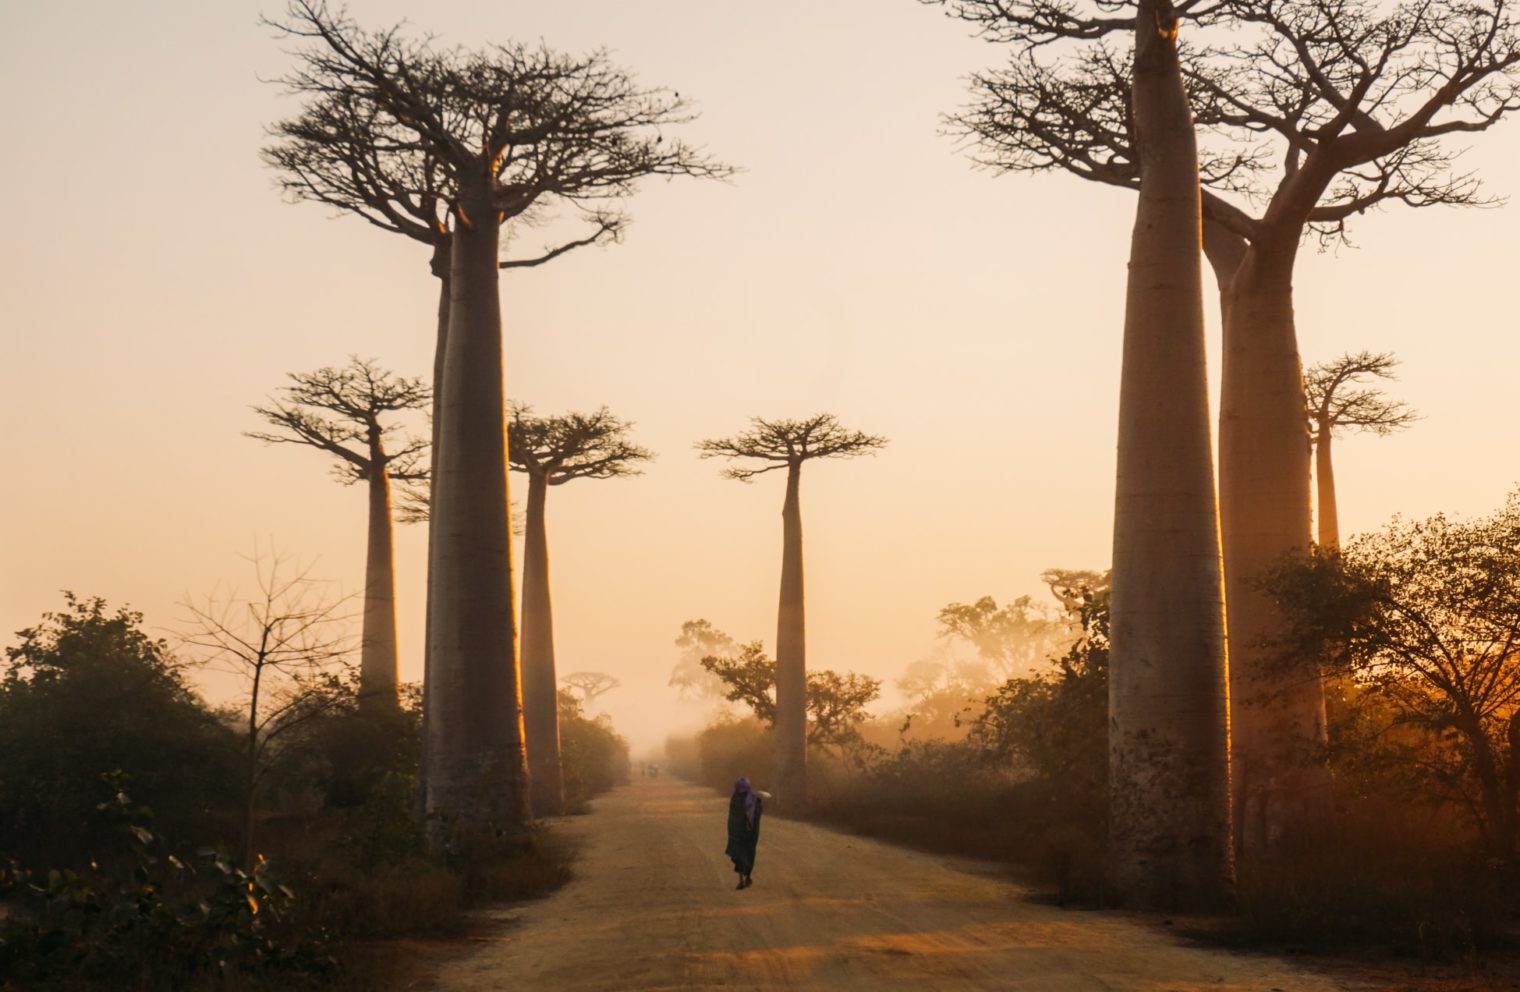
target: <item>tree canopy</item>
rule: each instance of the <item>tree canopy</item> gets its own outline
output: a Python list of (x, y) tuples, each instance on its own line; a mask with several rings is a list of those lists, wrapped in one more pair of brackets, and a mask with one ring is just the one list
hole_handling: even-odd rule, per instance
[[(1455, 167), (1457, 151), (1442, 139), (1484, 131), (1520, 107), (1520, 34), (1504, 1), (1379, 4), (1371, 0), (1231, 0), (1176, 3), (1178, 16), (1198, 24), (1181, 56), (1199, 136), (1204, 216), (1218, 227), (1205, 230), (1205, 239), (1224, 231), (1254, 243), (1276, 224), (1307, 225), (1325, 242), (1345, 239), (1348, 220), (1385, 203), (1415, 206), (1488, 204), (1476, 177)], [(1113, 5), (1052, 4), (1037, 0), (953, 0), (950, 11), (1013, 50), (1006, 66), (972, 75), (972, 104), (949, 117), (950, 129), (974, 143), (976, 162), (998, 172), (1060, 170), (1102, 184), (1139, 188), (1139, 161), (1132, 144), (1128, 46), (1121, 36), (1134, 22)]]
[(515, 402), (509, 405), (508, 439), (510, 464), (513, 468), (544, 480), (550, 485), (560, 485), (579, 478), (606, 479), (641, 474), (637, 463), (653, 459), (653, 453), (627, 439), (633, 424), (612, 415), (605, 407), (589, 414), (574, 412), (552, 417), (536, 417), (529, 406)]
[[(388, 414), (424, 408), (432, 397), (429, 389), (421, 379), (400, 377), (380, 368), (376, 362), (352, 356), (347, 367), (325, 367), (309, 373), (288, 373), (291, 384), (281, 390), (281, 398), (253, 409), (278, 432), (246, 432), (246, 436), (272, 444), (289, 443), (305, 445), (327, 452), (339, 459), (334, 472), (346, 484), (369, 480), (381, 469), (392, 479), (403, 482), (424, 482), (429, 475), (422, 458), (430, 445), (427, 440), (406, 435), (398, 425), (385, 419)], [(386, 443), (399, 437), (401, 444), (394, 450), (386, 451)]]
[(479, 50), (435, 48), (430, 39), (411, 40), (397, 27), (370, 32), (318, 0), (293, 0), (274, 27), (297, 44), (298, 69), (280, 80), (288, 91), (306, 100), (301, 113), (274, 126), (266, 160), (280, 170), (286, 194), (355, 213), (377, 226), (432, 245), (463, 216), (459, 195), (467, 186), (485, 194), (503, 221), (533, 226), (565, 207), (583, 222), (585, 233), (550, 244), (534, 256), (502, 259), (502, 267), (537, 265), (575, 248), (618, 239), (627, 221), (619, 206), (639, 178), (654, 175), (727, 176), (732, 170), (661, 130), (693, 119), (690, 104), (669, 90), (641, 86), (601, 49), (579, 57), (516, 41)]
[(1516, 782), (1520, 782), (1520, 496), (1516, 495), (1497, 513), (1471, 521), (1438, 516), (1420, 521), (1396, 520), (1380, 531), (1356, 537), (1341, 551), (1319, 549), (1312, 555), (1282, 564), (1266, 581), (1290, 623), (1277, 645), (1287, 666), (1294, 658), (1317, 657), (1376, 701), (1392, 706), (1401, 725), (1420, 728), (1428, 736), (1425, 760), (1446, 765), (1436, 779), (1450, 783), (1473, 811), (1494, 855), (1513, 856), (1517, 833)]
[(873, 453), (886, 445), (885, 437), (845, 429), (834, 415), (825, 413), (801, 420), (752, 418), (750, 428), (731, 437), (699, 441), (696, 446), (701, 458), (724, 458), (763, 462), (761, 466), (732, 465), (724, 470), (723, 476), (746, 482), (763, 473), (798, 465), (807, 460), (832, 457), (850, 458)]
[(1404, 402), (1390, 399), (1375, 386), (1365, 385), (1369, 380), (1392, 380), (1396, 378), (1393, 371), (1399, 363), (1391, 353), (1362, 352), (1344, 354), (1335, 360), (1314, 365), (1305, 370), (1305, 385), (1309, 425), (1316, 438), (1321, 429), (1364, 431), (1382, 436), (1403, 428), (1419, 418), (1417, 412)]
[[(807, 673), (806, 692), (807, 724), (806, 740), (809, 745), (845, 746), (859, 739), (859, 725), (866, 717), (864, 707), (880, 695), (881, 680), (857, 674), (821, 670)], [(722, 681), (727, 699), (746, 705), (764, 723), (774, 727), (777, 715), (775, 696), (776, 662), (766, 655), (759, 641), (739, 645), (738, 654), (728, 657), (707, 656), (701, 660), (702, 667)]]

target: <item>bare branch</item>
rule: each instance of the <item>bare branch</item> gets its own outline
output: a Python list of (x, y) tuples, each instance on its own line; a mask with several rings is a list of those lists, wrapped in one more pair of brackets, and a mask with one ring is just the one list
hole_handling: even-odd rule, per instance
[(1310, 430), (1317, 438), (1321, 430), (1339, 431), (1346, 430), (1364, 431), (1382, 436), (1407, 427), (1419, 418), (1417, 412), (1403, 402), (1388, 399), (1375, 387), (1352, 388), (1373, 379), (1396, 380), (1393, 370), (1399, 363), (1391, 353), (1374, 353), (1363, 351), (1309, 367), (1305, 372), (1305, 387)]
[(267, 23), (296, 44), (297, 69), (282, 79), (287, 90), (305, 101), (300, 114), (270, 129), (276, 141), (265, 152), (266, 161), (280, 169), (286, 194), (356, 213), (376, 225), (432, 244), (462, 217), (462, 196), (485, 197), (502, 222), (528, 221), (555, 201), (584, 209), (593, 217), (594, 234), (506, 267), (539, 264), (581, 245), (614, 240), (623, 220), (596, 204), (629, 196), (639, 180), (653, 175), (728, 178), (734, 170), (664, 132), (695, 118), (689, 104), (673, 91), (641, 86), (600, 50), (578, 57), (516, 42), (477, 51), (435, 48), (430, 39), (408, 40), (399, 27), (369, 32), (318, 0), (292, 0), (283, 19)]
[[(428, 447), (428, 441), (400, 434), (400, 449), (387, 452), (387, 444), (398, 436), (398, 427), (385, 421), (386, 414), (426, 407), (432, 394), (422, 380), (396, 377), (372, 361), (351, 356), (349, 365), (341, 368), (324, 367), (313, 372), (288, 375), (293, 384), (282, 389), (283, 400), (252, 408), (280, 432), (248, 432), (244, 435), (268, 443), (298, 443), (328, 452), (338, 458), (337, 475), (346, 484), (369, 479), (378, 471), (400, 480), (419, 481), (428, 477), (421, 460)], [(332, 419), (314, 411), (324, 411), (338, 415)]]
[[(1180, 53), (1198, 129), (1206, 216), (1241, 237), (1282, 241), (1311, 232), (1323, 245), (1345, 240), (1349, 219), (1385, 204), (1487, 206), (1497, 201), (1482, 194), (1476, 177), (1455, 169), (1457, 154), (1438, 139), (1485, 130), (1520, 107), (1520, 34), (1505, 0), (1412, 0), (1389, 9), (1373, 0), (1232, 0), (1221, 4), (1178, 7), (1193, 26)], [(1129, 5), (1103, 0), (927, 0), (976, 25), (981, 35), (1013, 48), (1006, 67), (972, 77), (972, 104), (947, 118), (949, 132), (973, 145), (976, 164), (999, 172), (1063, 170), (1090, 181), (1135, 189), (1139, 179), (1128, 117), (1129, 51), (1110, 18), (1126, 13)], [(1078, 43), (1049, 47), (1055, 39)]]

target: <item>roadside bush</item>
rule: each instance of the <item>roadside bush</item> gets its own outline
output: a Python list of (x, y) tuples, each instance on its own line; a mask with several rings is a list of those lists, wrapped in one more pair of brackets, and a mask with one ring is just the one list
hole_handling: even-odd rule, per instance
[(189, 847), (216, 842), (234, 823), (241, 771), (236, 736), (209, 711), (184, 681), (182, 668), (162, 640), (151, 639), (142, 629), (143, 615), (124, 609), (109, 613), (103, 600), (66, 596), (66, 609), (46, 614), (38, 626), (18, 632), (19, 644), (6, 649), (6, 668), (0, 694), (0, 852), (25, 863), (80, 868), (112, 847), (114, 838), (94, 812), (100, 797), (100, 776), (115, 769), (123, 771), (136, 797), (156, 811), (155, 830), (175, 845)]
[(571, 812), (583, 812), (589, 799), (629, 780), (631, 768), (629, 743), (614, 731), (605, 718), (590, 719), (584, 715), (581, 703), (571, 691), (562, 689), (558, 694), (561, 759), (565, 788), (566, 809)]
[[(142, 633), (142, 615), (69, 596), (67, 608), (17, 635), (0, 687), (0, 988), (284, 989), (311, 982), (369, 989), (384, 981), (397, 962), (365, 942), (415, 935), (456, 935), (467, 930), (472, 905), (541, 896), (566, 882), (572, 852), (543, 830), (513, 832), (432, 857), (416, 814), (421, 702), (416, 686), (403, 691), (401, 707), (359, 708), (351, 685), (336, 685), (331, 697), (282, 732), (270, 752), (258, 795), (258, 858), (248, 867), (223, 854), (219, 844), (242, 841), (243, 747), (236, 733), (192, 692), (165, 644)], [(627, 777), (627, 744), (604, 723), (577, 715), (567, 722), (570, 772), (584, 795)], [(102, 804), (101, 773), (112, 770), (110, 800)]]
[(235, 976), (276, 979), (280, 988), (295, 980), (320, 980), (334, 973), (337, 964), (318, 935), (286, 925), (295, 894), (275, 879), (267, 861), (246, 872), (234, 866), (224, 853), (206, 848), (185, 859), (169, 852), (151, 827), (153, 811), (133, 803), (120, 787), (121, 775), (108, 776), (115, 795), (100, 806), (101, 819), (117, 835), (115, 848), (83, 870), (53, 869), (39, 875), (12, 862), (0, 874), (0, 895), (12, 901), (19, 912), (0, 925), (0, 973), (18, 987), (133, 987), (143, 989), (201, 987)]
[(697, 764), (695, 781), (726, 794), (732, 791), (734, 781), (741, 776), (749, 777), (756, 788), (768, 791), (769, 784), (774, 782), (775, 768), (775, 748), (774, 731), (755, 718), (724, 717), (703, 729), (697, 736)]
[(693, 735), (670, 735), (664, 743), (664, 752), (666, 768), (670, 774), (690, 782), (701, 782), (700, 748), (697, 737)]
[(1400, 957), (1441, 960), (1467, 959), (1479, 952), (1512, 943), (1511, 925), (1518, 903), (1498, 866), (1478, 854), (1476, 844), (1449, 815), (1374, 799), (1360, 799), (1343, 809), (1317, 842), (1267, 864), (1244, 858), (1237, 867), (1238, 916), (1228, 933), (1231, 939), (1317, 952), (1352, 945)]

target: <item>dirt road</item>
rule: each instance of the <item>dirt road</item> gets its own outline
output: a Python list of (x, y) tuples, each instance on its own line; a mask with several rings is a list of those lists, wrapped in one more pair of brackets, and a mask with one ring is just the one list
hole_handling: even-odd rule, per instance
[(723, 855), (726, 799), (670, 780), (639, 780), (595, 802), (592, 815), (561, 820), (557, 828), (584, 842), (574, 881), (547, 900), (501, 912), (500, 933), (441, 966), (415, 988), (445, 992), (526, 989), (535, 992), (807, 989), (936, 992), (971, 990), (1166, 992), (1326, 992), (1347, 987), (1275, 959), (1188, 947), (1157, 930), (1112, 914), (1063, 910), (1027, 902), (1021, 890), (973, 863), (922, 854), (776, 817), (764, 820), (753, 888), (735, 892), (731, 865)]

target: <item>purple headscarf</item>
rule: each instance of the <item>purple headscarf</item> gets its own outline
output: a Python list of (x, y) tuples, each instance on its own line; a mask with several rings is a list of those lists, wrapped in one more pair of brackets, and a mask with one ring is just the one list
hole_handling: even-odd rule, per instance
[(735, 795), (744, 795), (745, 801), (746, 826), (753, 829), (756, 811), (759, 804), (759, 798), (752, 788), (748, 777), (740, 777), (735, 784)]

